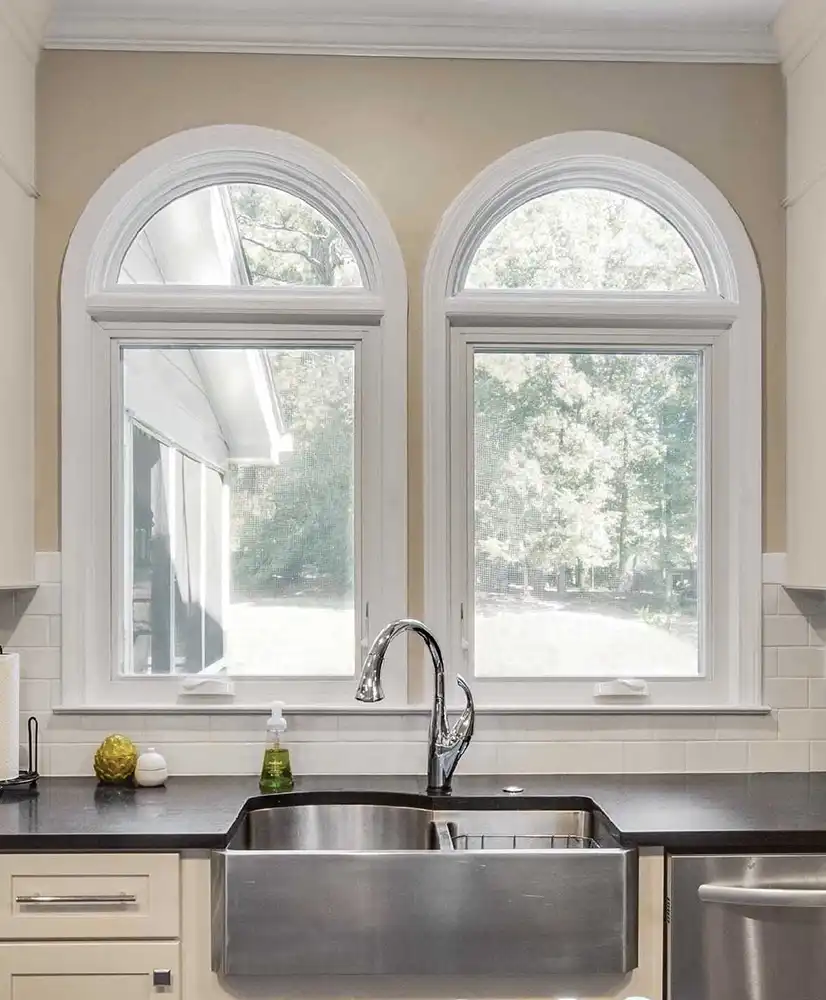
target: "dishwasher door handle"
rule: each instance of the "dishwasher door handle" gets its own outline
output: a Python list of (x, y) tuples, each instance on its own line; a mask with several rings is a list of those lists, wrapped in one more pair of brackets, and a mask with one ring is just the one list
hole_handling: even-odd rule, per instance
[(709, 884), (699, 885), (698, 895), (701, 902), (747, 906), (798, 908), (826, 908), (826, 889), (774, 888), (744, 887)]

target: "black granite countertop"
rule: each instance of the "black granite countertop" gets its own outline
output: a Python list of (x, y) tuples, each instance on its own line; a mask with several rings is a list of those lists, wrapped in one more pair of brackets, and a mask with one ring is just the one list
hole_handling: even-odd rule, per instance
[[(454, 779), (452, 807), (514, 808), (517, 797), (523, 807), (550, 807), (553, 799), (592, 800), (607, 816), (625, 845), (658, 846), (671, 850), (795, 850), (826, 851), (826, 773), (705, 775), (460, 776)], [(97, 785), (93, 778), (42, 778), (36, 795), (4, 792), (0, 796), (0, 850), (174, 850), (219, 848), (225, 846), (248, 801), (259, 796), (256, 777), (173, 777), (165, 788), (119, 790)], [(442, 801), (425, 797), (425, 780), (410, 776), (301, 777), (296, 783), (296, 799), (305, 793), (334, 795), (374, 793), (387, 802), (409, 803), (412, 796), (421, 797), (420, 805)], [(520, 796), (504, 795), (503, 787), (517, 784), (525, 790)]]

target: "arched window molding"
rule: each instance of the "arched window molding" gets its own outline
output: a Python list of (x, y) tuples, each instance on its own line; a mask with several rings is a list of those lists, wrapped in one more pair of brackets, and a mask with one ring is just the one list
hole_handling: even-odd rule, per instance
[[(503, 682), (473, 680), (480, 703), (585, 710), (605, 708), (705, 710), (716, 707), (753, 710), (760, 700), (761, 470), (761, 384), (762, 288), (756, 257), (743, 224), (721, 192), (693, 166), (670, 151), (634, 137), (606, 132), (577, 132), (542, 139), (505, 154), (473, 180), (445, 213), (432, 245), (425, 272), (425, 612), (459, 669), (473, 673), (473, 645), (468, 623), (474, 606), (467, 551), (472, 545), (467, 457), (468, 365), (462, 351), (473, 340), (526, 345), (550, 343), (641, 346), (693, 345), (706, 351), (708, 388), (714, 412), (713, 426), (708, 426), (707, 501), (714, 513), (706, 519), (706, 554), (714, 563), (707, 585), (714, 591), (714, 613), (707, 622), (706, 681), (651, 681), (643, 697), (598, 698), (594, 681), (571, 683), (565, 678)], [(678, 230), (693, 251), (707, 286), (702, 293), (563, 292), (535, 289), (464, 290), (463, 281), (475, 252), (492, 227), (521, 205), (554, 190), (597, 186), (638, 199), (657, 211)]]
[[(335, 158), (297, 137), (257, 127), (230, 125), (194, 129), (171, 136), (138, 153), (113, 173), (91, 199), (72, 233), (63, 268), (61, 291), (62, 385), (62, 537), (64, 576), (63, 701), (67, 706), (173, 705), (180, 696), (165, 679), (117, 677), (117, 605), (118, 541), (107, 526), (115, 521), (119, 494), (110, 456), (118, 424), (115, 369), (119, 343), (220, 343), (353, 345), (365, 362), (358, 379), (357, 410), (360, 415), (356, 465), (364, 530), (356, 524), (357, 549), (360, 543), (362, 588), (356, 613), (362, 643), (386, 621), (406, 611), (406, 276), (400, 249), (385, 214), (360, 181)], [(318, 210), (340, 231), (356, 255), (364, 288), (142, 286), (117, 284), (121, 264), (135, 237), (156, 213), (180, 197), (209, 185), (250, 182), (286, 190)], [(352, 681), (245, 681), (236, 683), (235, 704), (260, 703), (279, 693), (292, 704), (350, 703)], [(393, 670), (399, 681), (391, 695), (402, 699), (406, 683), (402, 670)]]

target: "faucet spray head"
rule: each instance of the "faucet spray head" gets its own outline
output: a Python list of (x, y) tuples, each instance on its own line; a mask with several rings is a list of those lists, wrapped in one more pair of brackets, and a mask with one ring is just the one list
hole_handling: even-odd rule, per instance
[(381, 702), (384, 698), (384, 693), (381, 682), (381, 671), (388, 646), (393, 634), (389, 629), (384, 629), (374, 640), (369, 649), (363, 663), (361, 675), (355, 697), (359, 701), (369, 703)]
[(369, 703), (380, 702), (385, 698), (378, 672), (374, 670), (365, 669), (362, 674), (355, 697), (358, 701)]

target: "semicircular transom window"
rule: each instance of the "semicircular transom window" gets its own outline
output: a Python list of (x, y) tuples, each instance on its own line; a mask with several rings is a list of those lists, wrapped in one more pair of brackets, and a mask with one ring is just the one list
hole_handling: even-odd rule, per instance
[(474, 254), (464, 282), (465, 289), (540, 289), (564, 291), (674, 292), (704, 290), (706, 286), (695, 256), (685, 239), (669, 221), (643, 202), (610, 190), (595, 188), (572, 188), (557, 191), (532, 199), (510, 213), (491, 229)]
[(124, 258), (118, 278), (118, 284), (283, 287), (295, 286), (336, 287), (363, 287), (364, 281), (354, 252), (338, 228), (318, 210), (295, 195), (273, 187), (254, 184), (223, 184), (202, 188), (176, 199), (155, 214), (137, 235)]

